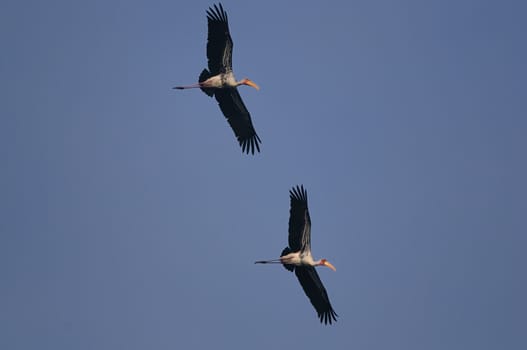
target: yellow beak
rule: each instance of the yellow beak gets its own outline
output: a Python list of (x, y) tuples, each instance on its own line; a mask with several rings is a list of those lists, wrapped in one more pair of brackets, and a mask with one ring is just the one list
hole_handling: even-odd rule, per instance
[(258, 85), (252, 81), (248, 79), (244, 82), (246, 83), (244, 84), (252, 87), (256, 89), (257, 90), (259, 90), (260, 89)]
[(327, 261), (326, 260), (323, 264), (328, 267), (334, 271), (336, 271), (336, 269), (332, 264)]

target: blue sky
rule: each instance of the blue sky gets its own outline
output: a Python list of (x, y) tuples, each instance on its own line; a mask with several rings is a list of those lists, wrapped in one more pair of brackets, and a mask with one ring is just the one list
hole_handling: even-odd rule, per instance
[[(527, 348), (526, 201), (527, 62), (525, 4), (519, 1), (354, 1), (338, 2), (224, 1), (234, 42), (233, 66), (238, 78), (249, 77), (261, 86), (260, 92), (243, 86), (240, 91), (263, 143), (260, 155), (244, 156), (215, 101), (199, 91), (174, 91), (171, 86), (193, 83), (206, 64), (206, 1), (5, 1), (0, 5), (1, 72), (0, 171), (0, 349), (192, 349), (212, 347), (234, 349), (274, 349), (292, 346), (308, 349), (519, 349)], [(322, 326), (294, 276), (279, 266), (254, 266), (254, 260), (276, 258), (287, 243), (288, 190), (297, 183), (307, 187), (312, 221), (313, 255), (331, 261), (338, 270), (318, 269), (340, 320), (331, 327)]]

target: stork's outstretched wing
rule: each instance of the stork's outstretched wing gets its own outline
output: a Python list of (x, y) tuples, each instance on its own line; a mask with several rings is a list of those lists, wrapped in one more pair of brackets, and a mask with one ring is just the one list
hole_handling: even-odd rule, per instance
[(213, 76), (221, 73), (225, 73), (232, 70), (232, 55), (233, 43), (229, 31), (227, 14), (220, 3), (219, 6), (215, 5), (207, 10), (208, 30), (207, 55), (209, 71)]
[(307, 192), (302, 186), (292, 187), (290, 191), (290, 207), (289, 230), (289, 238), (288, 236), (289, 246), (293, 252), (299, 251), (310, 250), (311, 221), (308, 209)]
[(260, 150), (259, 144), (261, 141), (256, 133), (252, 123), (250, 115), (241, 98), (240, 94), (236, 88), (227, 88), (223, 89), (217, 89), (215, 92), (215, 97), (219, 104), (220, 108), (227, 119), (238, 140), (243, 152), (254, 154), (256, 148), (258, 153)]
[(328, 295), (314, 267), (308, 266), (295, 266), (295, 273), (305, 293), (309, 298), (317, 313), (321, 323), (328, 324), (332, 324), (332, 321), (336, 321), (338, 316), (331, 306)]

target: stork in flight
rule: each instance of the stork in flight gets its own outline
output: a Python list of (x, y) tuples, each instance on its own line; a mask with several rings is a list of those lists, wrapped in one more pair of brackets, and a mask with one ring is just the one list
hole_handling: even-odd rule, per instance
[(279, 259), (270, 260), (256, 261), (257, 264), (280, 263), (288, 270), (295, 273), (305, 293), (309, 298), (317, 313), (321, 323), (328, 324), (332, 324), (332, 321), (336, 321), (338, 316), (331, 306), (327, 292), (320, 279), (315, 269), (315, 266), (326, 266), (335, 271), (335, 267), (325, 259), (315, 261), (311, 254), (311, 222), (308, 209), (307, 192), (303, 186), (295, 186), (290, 191), (290, 207), (288, 247), (283, 250)]
[(247, 77), (237, 82), (232, 70), (232, 55), (233, 43), (229, 30), (227, 14), (220, 3), (219, 7), (215, 5), (207, 10), (208, 30), (207, 55), (208, 61), (208, 70), (204, 69), (201, 73), (197, 84), (186, 86), (178, 86), (173, 89), (182, 89), (199, 88), (210, 97), (215, 96), (220, 108), (230, 125), (241, 147), (243, 152), (254, 154), (255, 148), (259, 153), (261, 140), (254, 129), (250, 115), (239, 94), (237, 87), (241, 85), (247, 85), (259, 90), (258, 86)]

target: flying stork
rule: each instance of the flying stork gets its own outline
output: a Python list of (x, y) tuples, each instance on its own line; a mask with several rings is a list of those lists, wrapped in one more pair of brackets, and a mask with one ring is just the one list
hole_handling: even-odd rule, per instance
[(311, 222), (308, 208), (307, 193), (303, 186), (293, 187), (290, 191), (290, 207), (288, 247), (283, 250), (279, 259), (258, 261), (254, 262), (257, 264), (280, 263), (288, 270), (295, 273), (305, 293), (309, 298), (317, 313), (321, 323), (327, 324), (337, 320), (338, 316), (332, 307), (326, 290), (321, 281), (315, 269), (315, 266), (325, 266), (335, 271), (335, 267), (325, 259), (314, 260), (311, 253)]
[(208, 70), (204, 69), (199, 76), (197, 84), (186, 86), (177, 86), (173, 89), (182, 89), (199, 88), (210, 97), (215, 96), (221, 110), (229, 123), (241, 147), (243, 152), (254, 154), (255, 150), (259, 152), (261, 141), (253, 126), (250, 114), (242, 100), (237, 88), (241, 85), (247, 85), (259, 90), (259, 86), (247, 78), (237, 81), (232, 70), (232, 56), (233, 42), (229, 30), (227, 15), (220, 2), (219, 6), (215, 5), (207, 10), (208, 30), (207, 55), (208, 61)]

